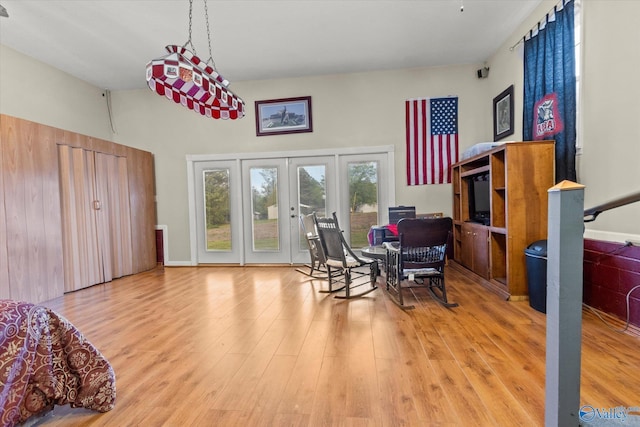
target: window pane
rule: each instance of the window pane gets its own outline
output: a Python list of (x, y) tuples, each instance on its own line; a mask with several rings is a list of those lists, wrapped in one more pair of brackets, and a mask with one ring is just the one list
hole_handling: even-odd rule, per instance
[(205, 214), (206, 234), (205, 238), (207, 250), (231, 251), (232, 247), (230, 213), (230, 174), (228, 169), (220, 169), (218, 170), (208, 170), (203, 172), (205, 200)]
[[(318, 217), (326, 217), (326, 184), (325, 180), (326, 170), (326, 165), (305, 165), (298, 168), (298, 174), (297, 178), (298, 188), (298, 200), (299, 202), (298, 211), (300, 215), (307, 215), (315, 212)], [(308, 248), (305, 236), (301, 235), (300, 244), (300, 249), (304, 250)]]
[(280, 247), (279, 240), (278, 220), (277, 173), (277, 168), (265, 168), (259, 167), (250, 169), (250, 173), (252, 197), (252, 242), (254, 251), (278, 251)]
[(371, 226), (378, 224), (378, 166), (377, 162), (348, 163), (349, 196), (350, 210), (350, 247), (357, 248), (368, 246), (367, 234)]

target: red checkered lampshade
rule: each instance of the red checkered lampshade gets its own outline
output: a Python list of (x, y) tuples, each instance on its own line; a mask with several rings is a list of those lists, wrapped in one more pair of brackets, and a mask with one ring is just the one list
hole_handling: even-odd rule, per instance
[(207, 117), (215, 119), (232, 119), (242, 118), (245, 114), (245, 102), (226, 87), (230, 84), (210, 66), (203, 62), (184, 47), (170, 45), (165, 47), (169, 53), (167, 56), (153, 60), (146, 65), (146, 77), (149, 88), (157, 93)]

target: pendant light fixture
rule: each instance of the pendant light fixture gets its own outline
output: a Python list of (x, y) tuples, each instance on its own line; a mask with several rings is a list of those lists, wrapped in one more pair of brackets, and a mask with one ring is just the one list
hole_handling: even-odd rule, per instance
[(229, 82), (222, 77), (216, 70), (212, 55), (207, 4), (207, 0), (203, 0), (206, 20), (209, 54), (209, 58), (205, 63), (197, 56), (192, 41), (192, 18), (193, 0), (189, 0), (189, 39), (183, 46), (171, 45), (166, 46), (169, 55), (150, 61), (146, 67), (146, 78), (149, 88), (157, 93), (207, 117), (215, 119), (233, 119), (242, 118), (245, 114), (245, 102), (228, 88)]

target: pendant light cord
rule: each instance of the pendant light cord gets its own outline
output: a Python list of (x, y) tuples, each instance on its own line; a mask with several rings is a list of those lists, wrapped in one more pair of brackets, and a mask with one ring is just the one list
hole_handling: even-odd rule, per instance
[[(203, 0), (205, 16), (207, 35), (208, 46), (209, 58), (206, 63), (211, 65), (213, 69), (217, 69), (212, 54), (211, 34), (210, 29), (210, 25), (209, 21), (207, 0)], [(194, 55), (197, 56), (197, 53), (192, 41), (192, 33), (193, 11), (193, 0), (189, 0), (189, 13), (188, 34), (189, 36), (187, 42), (183, 46), (184, 48), (188, 47), (192, 50)]]
[(197, 56), (196, 52), (195, 47), (192, 42), (192, 14), (193, 0), (189, 0), (188, 30), (188, 39), (183, 46), (184, 48), (189, 47), (190, 47), (193, 52), (193, 54)]
[(215, 62), (213, 59), (212, 52), (211, 37), (208, 12), (207, 0), (203, 0), (204, 4), (205, 17), (206, 21), (207, 37), (208, 40), (209, 58), (207, 61), (207, 63), (211, 62), (211, 66), (215, 69), (217, 69)]

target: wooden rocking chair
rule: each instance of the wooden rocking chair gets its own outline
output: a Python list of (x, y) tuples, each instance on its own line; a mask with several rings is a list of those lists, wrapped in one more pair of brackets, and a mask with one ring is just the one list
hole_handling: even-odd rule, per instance
[(300, 227), (308, 246), (310, 258), (310, 263), (304, 265), (309, 270), (307, 271), (301, 268), (295, 270), (310, 277), (322, 279), (329, 277), (326, 266), (326, 257), (319, 237), (315, 214), (314, 213), (306, 215), (300, 215)]
[[(345, 295), (336, 295), (336, 298), (343, 298), (347, 299), (365, 295), (377, 289), (378, 265), (377, 260), (361, 257), (355, 254), (345, 240), (343, 233), (339, 226), (335, 211), (331, 218), (316, 218), (320, 240), (325, 254), (329, 285), (329, 293), (345, 289)], [(365, 290), (354, 294), (352, 290), (366, 284), (370, 285)], [(334, 282), (344, 285), (338, 289), (333, 289)], [(335, 277), (334, 272), (342, 273), (340, 277)]]
[(404, 304), (403, 290), (420, 287), (427, 288), (433, 297), (446, 307), (456, 307), (458, 303), (450, 303), (447, 298), (444, 270), (448, 243), (452, 232), (452, 218), (411, 219), (401, 219), (398, 223), (399, 242), (385, 242), (384, 245), (387, 251), (387, 267), (386, 288), (395, 303), (404, 308), (415, 308)]

